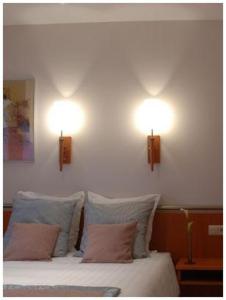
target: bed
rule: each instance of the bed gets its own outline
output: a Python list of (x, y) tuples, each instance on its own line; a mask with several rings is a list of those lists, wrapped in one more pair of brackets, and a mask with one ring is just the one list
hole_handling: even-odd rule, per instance
[(133, 263), (123, 264), (102, 264), (98, 263), (94, 264), (88, 263), (84, 264), (80, 264), (82, 258), (73, 257), (73, 253), (69, 253), (66, 257), (57, 257), (48, 262), (40, 261), (33, 262), (29, 261), (20, 262), (12, 261), (4, 262), (4, 284), (11, 285), (11, 284), (26, 285), (60, 285), (93, 286), (104, 286), (117, 287), (121, 289), (119, 296), (122, 297), (155, 297), (162, 296), (173, 297), (179, 295), (179, 289), (172, 260), (169, 253), (165, 253), (151, 252), (150, 257), (141, 259), (134, 260)]
[[(179, 288), (173, 263), (170, 254), (153, 251), (149, 254), (148, 249), (151, 237), (153, 219), (160, 195), (156, 194), (151, 194), (133, 198), (117, 198), (111, 199), (88, 191), (88, 197), (84, 204), (84, 192), (79, 192), (65, 198), (42, 195), (30, 192), (18, 192), (13, 207), (13, 211), (7, 231), (4, 237), (4, 296), (10, 297), (49, 296), (99, 296), (104, 297), (108, 296), (135, 297), (157, 297), (163, 296), (170, 297), (179, 296)], [(76, 249), (80, 257), (76, 257), (74, 246), (78, 242)], [(84, 205), (84, 220), (80, 215)]]

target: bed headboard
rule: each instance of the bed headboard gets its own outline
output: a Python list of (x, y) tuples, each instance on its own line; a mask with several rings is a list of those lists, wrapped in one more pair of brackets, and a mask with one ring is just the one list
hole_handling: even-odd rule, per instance
[[(186, 224), (184, 214), (178, 209), (161, 209), (157, 211), (154, 221), (152, 240), (149, 247), (153, 250), (156, 249), (159, 251), (167, 251), (171, 252), (174, 261), (176, 261), (182, 257), (186, 257), (187, 251)], [(192, 244), (193, 257), (207, 258), (210, 257), (214, 258), (219, 257), (223, 257), (223, 235), (214, 236), (208, 234), (208, 225), (223, 225), (223, 213), (222, 209), (214, 209), (189, 209), (190, 218), (193, 220)]]
[[(161, 208), (157, 210), (154, 220), (152, 239), (150, 245), (150, 249), (165, 252), (170, 252), (175, 262), (181, 257), (185, 257), (187, 252), (186, 249), (186, 225), (184, 216), (179, 209), (165, 208)], [(223, 210), (219, 208), (212, 209), (203, 208), (201, 209), (190, 209), (189, 211), (191, 218), (194, 222), (193, 227), (193, 256), (202, 258), (209, 257), (215, 258), (216, 257), (223, 257), (223, 236), (212, 236), (208, 235), (208, 225), (223, 225)], [(7, 228), (9, 219), (11, 212), (11, 207), (4, 207), (3, 227), (4, 233)], [(82, 215), (80, 225), (80, 230), (78, 242), (76, 246), (78, 247), (80, 243), (83, 227), (83, 213)]]

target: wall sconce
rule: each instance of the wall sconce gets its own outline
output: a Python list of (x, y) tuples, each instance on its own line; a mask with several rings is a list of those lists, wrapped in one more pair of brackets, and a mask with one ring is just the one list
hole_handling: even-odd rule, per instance
[(147, 136), (147, 150), (148, 162), (151, 166), (151, 170), (154, 171), (154, 164), (160, 163), (160, 135), (154, 135), (154, 131), (160, 133), (168, 131), (172, 124), (172, 111), (168, 104), (158, 99), (146, 99), (138, 109), (136, 112), (135, 117), (136, 127), (143, 133)]
[(150, 131), (152, 131), (151, 135), (148, 135), (147, 138), (147, 148), (148, 158), (148, 162), (151, 166), (151, 169), (153, 172), (154, 168), (154, 164), (156, 163), (160, 163), (160, 136), (158, 135), (153, 136), (153, 130)]
[[(71, 164), (72, 148), (72, 139), (71, 135), (79, 131), (79, 129), (83, 126), (84, 122), (84, 115), (80, 107), (75, 103), (71, 101), (67, 100), (62, 100), (60, 101), (56, 101), (51, 108), (49, 115), (49, 126), (54, 133), (60, 134), (59, 141), (59, 161), (60, 171), (64, 170), (63, 169), (63, 164)], [(71, 136), (64, 136), (65, 133)]]
[(63, 168), (63, 164), (70, 164), (71, 162), (71, 156), (72, 142), (72, 138), (69, 136), (63, 136), (63, 132), (61, 130), (61, 135), (59, 138), (59, 160), (60, 170), (61, 172)]

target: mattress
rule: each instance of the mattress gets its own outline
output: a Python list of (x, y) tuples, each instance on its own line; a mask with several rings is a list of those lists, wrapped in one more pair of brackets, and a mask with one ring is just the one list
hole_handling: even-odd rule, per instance
[(3, 274), (4, 284), (35, 285), (66, 285), (89, 286), (105, 286), (117, 287), (121, 289), (120, 297), (154, 297), (162, 296), (173, 297), (179, 295), (179, 288), (176, 277), (175, 271), (171, 257), (169, 253), (164, 253), (152, 252), (148, 258), (138, 259), (134, 260), (133, 263), (123, 264), (117, 264), (107, 263), (103, 264), (95, 263), (80, 263), (82, 258), (73, 257), (71, 252), (67, 257), (54, 258), (50, 261), (46, 262), (42, 261), (27, 261), (21, 262), (10, 261), (4, 262)]

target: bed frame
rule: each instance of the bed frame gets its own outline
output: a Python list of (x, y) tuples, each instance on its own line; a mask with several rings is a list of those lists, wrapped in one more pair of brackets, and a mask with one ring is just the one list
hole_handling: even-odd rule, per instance
[[(152, 238), (150, 245), (150, 250), (157, 250), (163, 252), (170, 252), (175, 263), (182, 257), (186, 257), (187, 253), (186, 224), (184, 214), (177, 208), (163, 207), (157, 210), (154, 220)], [(208, 258), (208, 257), (215, 258), (223, 258), (223, 236), (212, 236), (208, 235), (208, 225), (223, 225), (223, 212), (222, 208), (189, 208), (189, 212), (192, 220), (194, 221), (193, 228), (193, 236), (192, 238), (193, 244), (192, 248), (193, 252), (193, 257)], [(3, 227), (4, 233), (7, 228), (12, 209), (10, 206), (4, 206), (3, 214)], [(83, 227), (84, 219), (82, 214), (80, 225), (80, 229), (78, 241), (76, 247), (78, 248), (80, 243)]]

